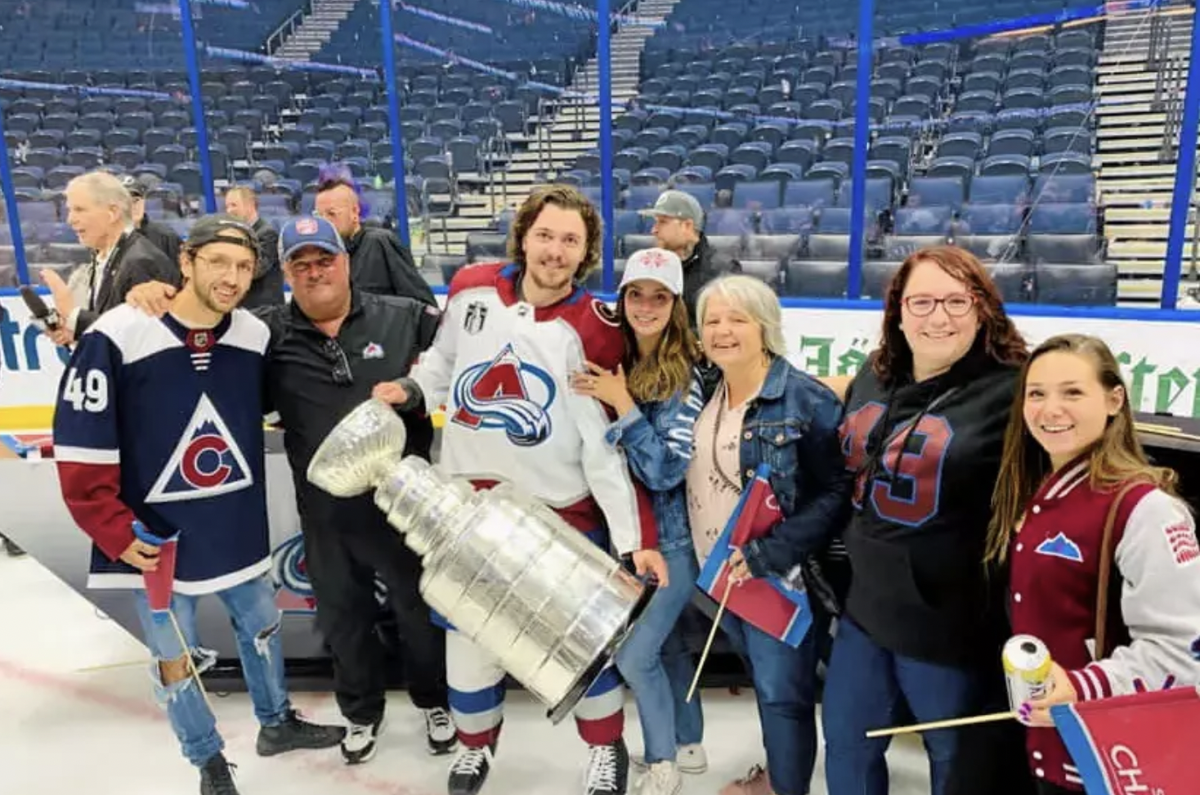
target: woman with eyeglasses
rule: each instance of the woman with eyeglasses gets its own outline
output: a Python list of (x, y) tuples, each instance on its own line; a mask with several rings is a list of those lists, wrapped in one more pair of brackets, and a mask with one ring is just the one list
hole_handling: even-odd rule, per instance
[[(893, 726), (909, 713), (921, 722), (974, 715), (1003, 684), (998, 655), (1005, 636), (1002, 585), (986, 579), (983, 561), (990, 509), (1017, 372), (1027, 353), (1026, 343), (1006, 314), (993, 282), (973, 254), (950, 245), (916, 251), (899, 268), (886, 293), (880, 346), (845, 390), (846, 411), (840, 434), (847, 467), (854, 473), (853, 514), (844, 536), (853, 574), (834, 642), (823, 701), (827, 785), (830, 795), (887, 795), (887, 738), (867, 739), (868, 730)], [(961, 735), (955, 729), (922, 734), (930, 764), (932, 793), (945, 795)], [(987, 777), (972, 780), (976, 793), (989, 786)]]

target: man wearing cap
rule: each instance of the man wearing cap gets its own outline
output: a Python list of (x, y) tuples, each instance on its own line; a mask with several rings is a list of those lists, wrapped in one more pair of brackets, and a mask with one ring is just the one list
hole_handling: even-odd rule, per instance
[[(279, 254), (292, 294), (291, 303), (253, 310), (271, 329), (266, 377), (268, 404), (279, 416), (294, 483), (305, 546), (305, 564), (317, 605), (317, 624), (331, 651), (337, 702), (349, 725), (341, 750), (346, 764), (364, 763), (374, 755), (384, 716), (386, 679), (384, 650), (375, 629), (379, 612), (375, 581), (383, 582), (400, 631), (410, 698), (423, 714), (429, 753), (448, 754), (456, 744), (445, 685), (445, 632), (430, 621), (430, 611), (417, 590), (421, 564), (367, 495), (349, 499), (335, 498), (309, 483), (305, 475), (313, 453), (336, 424), (371, 395), (374, 386), (406, 375), (413, 361), (432, 341), (441, 314), (437, 308), (411, 298), (374, 295), (351, 286), (349, 258), (340, 234), (327, 218), (301, 217), (292, 220), (280, 231)], [(428, 416), (420, 410), (400, 412), (408, 430), (406, 453), (429, 459), (433, 433)], [(127, 300), (151, 311), (160, 311), (170, 288), (154, 284), (138, 287)]]
[[(208, 216), (197, 221), (180, 260), (185, 282), (156, 319), (123, 304), (100, 316), (80, 339), (64, 374), (54, 415), (55, 460), (63, 497), (74, 521), (93, 541), (88, 587), (132, 590), (145, 640), (155, 661), (150, 665), (154, 689), (185, 756), (200, 772), (200, 795), (238, 795), (216, 721), (198, 679), (197, 662), (206, 660), (197, 637), (196, 607), (200, 596), (217, 595), (232, 620), (245, 680), (260, 727), (255, 748), (259, 756), (335, 746), (345, 734), (343, 728), (303, 722), (290, 704), (285, 680), (280, 615), (272, 579), (265, 476), (261, 393), (245, 386), (263, 382), (269, 328), (238, 306), (256, 266), (257, 247), (252, 230), (228, 216)], [(168, 608), (151, 602), (148, 590), (157, 584), (166, 589)]]
[(127, 175), (121, 179), (132, 199), (131, 213), (134, 229), (140, 232), (165, 254), (171, 262), (178, 264), (182, 239), (170, 227), (152, 220), (146, 215), (146, 199), (148, 188), (144, 181), (134, 175)]
[(660, 247), (676, 254), (684, 265), (684, 283), (683, 296), (692, 326), (696, 325), (696, 300), (701, 289), (706, 283), (717, 276), (712, 263), (712, 254), (703, 230), (704, 222), (704, 213), (698, 201), (688, 193), (676, 190), (667, 190), (660, 194), (653, 208), (640, 212), (655, 219), (652, 231)]

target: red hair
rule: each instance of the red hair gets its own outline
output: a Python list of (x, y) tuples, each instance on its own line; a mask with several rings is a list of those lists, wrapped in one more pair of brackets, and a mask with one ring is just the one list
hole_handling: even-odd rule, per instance
[(981, 323), (976, 345), (981, 344), (989, 357), (998, 363), (1014, 366), (1024, 363), (1028, 355), (1027, 343), (1005, 312), (1001, 297), (992, 279), (978, 259), (968, 251), (954, 246), (942, 245), (919, 249), (906, 259), (891, 280), (886, 294), (880, 346), (872, 357), (871, 366), (880, 380), (886, 384), (912, 372), (912, 351), (900, 327), (902, 298), (908, 280), (917, 264), (928, 261), (937, 265), (948, 275), (963, 283), (974, 296)]

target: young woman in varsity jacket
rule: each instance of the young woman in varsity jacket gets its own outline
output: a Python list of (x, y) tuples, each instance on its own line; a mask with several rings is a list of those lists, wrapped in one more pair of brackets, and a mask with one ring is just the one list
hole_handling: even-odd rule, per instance
[[(917, 251), (902, 264), (887, 290), (880, 346), (847, 388), (841, 438), (848, 469), (854, 474), (853, 513), (844, 536), (853, 575), (832, 650), (823, 701), (827, 787), (831, 795), (887, 795), (886, 738), (867, 739), (866, 732), (905, 721), (908, 712), (921, 722), (972, 715), (1006, 703), (999, 653), (1008, 633), (1003, 614), (1003, 583), (986, 578), (983, 557), (991, 500), (1018, 368), (1026, 356), (1026, 344), (1005, 312), (996, 288), (977, 259), (960, 248), (941, 246)], [(933, 731), (924, 735), (934, 793), (1022, 793), (1021, 784), (1004, 780), (1013, 768), (1029, 779), (1019, 762), (1021, 727), (979, 732)], [(967, 742), (979, 752), (972, 771), (955, 763)], [(955, 766), (963, 772), (962, 781), (952, 785)]]
[[(771, 465), (770, 483), (784, 518), (765, 535), (732, 554), (730, 578), (736, 581), (755, 576), (799, 577), (797, 561), (823, 554), (843, 524), (852, 482), (843, 464), (837, 431), (843, 412), (835, 393), (788, 363), (778, 299), (768, 286), (754, 277), (737, 275), (721, 277), (703, 288), (697, 302), (704, 351), (721, 372), (721, 382), (695, 423), (695, 452), (687, 476), (688, 518), (698, 557), (704, 563), (761, 463)], [(817, 752), (816, 709), (818, 639), (829, 630), (830, 616), (817, 592), (825, 591), (804, 568), (804, 582), (811, 594), (812, 626), (797, 648), (727, 612), (720, 626), (751, 668), (768, 768), (753, 767), (748, 775), (720, 790), (721, 795), (807, 795)]]
[(1007, 431), (988, 545), (988, 561), (1011, 564), (1009, 606), (1014, 632), (1032, 634), (1047, 643), (1053, 661), (1051, 695), (1019, 708), (1021, 720), (1031, 726), (1027, 733), (1028, 759), (1043, 795), (1083, 792), (1081, 779), (1049, 716), (1049, 706), (1169, 687), (1200, 685), (1200, 666), (1190, 651), (1200, 632), (1200, 553), (1192, 514), (1174, 491), (1175, 472), (1150, 465), (1136, 437), (1128, 394), (1114, 356), (1102, 340), (1081, 335), (1052, 337), (1037, 348), (1022, 372)]
[(605, 436), (610, 444), (623, 450), (634, 474), (651, 492), (658, 533), (658, 549), (666, 560), (669, 582), (661, 583), (615, 659), (637, 702), (645, 749), (641, 766), (649, 768), (635, 789), (641, 795), (676, 795), (682, 788), (681, 772), (702, 773), (708, 766), (702, 745), (703, 722), (699, 697), (688, 702), (686, 695), (696, 667), (677, 623), (694, 591), (699, 571), (688, 522), (685, 479), (693, 448), (693, 428), (705, 402), (696, 368), (702, 356), (691, 327), (684, 297), (684, 272), (678, 255), (656, 247), (633, 253), (627, 262), (619, 290), (617, 313), (625, 340), (624, 362), (614, 374), (594, 365), (572, 381), (577, 392), (600, 399), (618, 415)]

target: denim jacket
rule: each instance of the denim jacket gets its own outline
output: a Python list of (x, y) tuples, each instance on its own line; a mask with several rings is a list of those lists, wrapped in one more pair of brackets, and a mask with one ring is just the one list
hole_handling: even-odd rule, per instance
[(794, 581), (801, 570), (809, 588), (828, 592), (828, 585), (811, 581), (821, 571), (810, 562), (826, 551), (830, 543), (841, 534), (848, 519), (853, 477), (847, 472), (838, 432), (844, 409), (836, 395), (817, 380), (793, 367), (784, 357), (775, 356), (758, 395), (747, 406), (741, 430), (740, 464), (743, 488), (751, 481), (760, 462), (771, 466), (770, 482), (785, 519), (765, 536), (750, 542), (742, 551), (754, 576), (780, 576)]
[(694, 425), (704, 407), (704, 400), (699, 377), (694, 376), (687, 392), (674, 395), (666, 400), (638, 405), (611, 425), (606, 433), (606, 441), (614, 447), (621, 446), (635, 476), (650, 490), (655, 518), (658, 526), (658, 550), (664, 554), (693, 547), (687, 511), (685, 477), (694, 449)]

